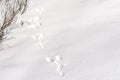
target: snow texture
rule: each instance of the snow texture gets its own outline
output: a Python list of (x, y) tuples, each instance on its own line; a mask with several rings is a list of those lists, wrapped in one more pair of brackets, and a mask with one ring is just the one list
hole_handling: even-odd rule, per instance
[(26, 21), (26, 23), (23, 27), (13, 30), (13, 34), (16, 38), (3, 42), (10, 46), (1, 51), (0, 52), (0, 80), (120, 80), (120, 0), (32, 0), (28, 9), (26, 13), (24, 14), (22, 19)]

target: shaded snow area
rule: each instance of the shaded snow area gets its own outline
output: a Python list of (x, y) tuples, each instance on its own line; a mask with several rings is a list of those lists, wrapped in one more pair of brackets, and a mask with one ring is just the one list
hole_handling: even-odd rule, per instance
[(0, 52), (0, 80), (120, 80), (120, 0), (30, 0), (29, 3), (28, 11), (17, 20), (22, 20), (25, 22), (23, 26), (13, 30), (11, 35), (15, 37), (2, 43), (9, 46), (1, 51)]

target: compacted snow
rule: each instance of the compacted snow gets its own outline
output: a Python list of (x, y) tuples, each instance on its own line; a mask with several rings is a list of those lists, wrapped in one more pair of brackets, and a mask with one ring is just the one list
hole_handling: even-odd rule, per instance
[(15, 38), (4, 42), (4, 43), (10, 46), (6, 48), (0, 52), (0, 80), (120, 80), (120, 0), (31, 0), (27, 12), (23, 15), (21, 19), (25, 20), (26, 22), (23, 27), (18, 28), (13, 30), (12, 34)]

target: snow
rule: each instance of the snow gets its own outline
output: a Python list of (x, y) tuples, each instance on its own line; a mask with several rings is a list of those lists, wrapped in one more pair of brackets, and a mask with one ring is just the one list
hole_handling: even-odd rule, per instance
[[(120, 4), (120, 0), (36, 0), (32, 1), (27, 13), (23, 15), (23, 20), (28, 21), (28, 24), (20, 28), (18, 28), (12, 31), (15, 37), (16, 38), (3, 42), (8, 45), (10, 46), (4, 50), (0, 51), (0, 80), (120, 80), (120, 36)], [(31, 22), (30, 21), (31, 19), (35, 19)]]

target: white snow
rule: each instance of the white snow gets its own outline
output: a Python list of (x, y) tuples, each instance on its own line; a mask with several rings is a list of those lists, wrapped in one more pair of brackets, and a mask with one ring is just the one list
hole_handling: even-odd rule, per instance
[(46, 61), (50, 63), (50, 62), (54, 62), (52, 61), (54, 60), (49, 57), (46, 57)]
[[(4, 42), (6, 44), (10, 46), (10, 47), (0, 51), (0, 80), (120, 80), (120, 0), (32, 0), (31, 6), (29, 8), (27, 13), (23, 15), (23, 19), (28, 20), (30, 24), (20, 28), (13, 30), (13, 35), (14, 33), (15, 38)], [(36, 19), (31, 22), (29, 21), (34, 18)], [(42, 25), (36, 23), (38, 20)], [(37, 34), (39, 37), (39, 41), (36, 37)], [(42, 34), (40, 38), (39, 33)], [(32, 29), (28, 28), (31, 27)]]

